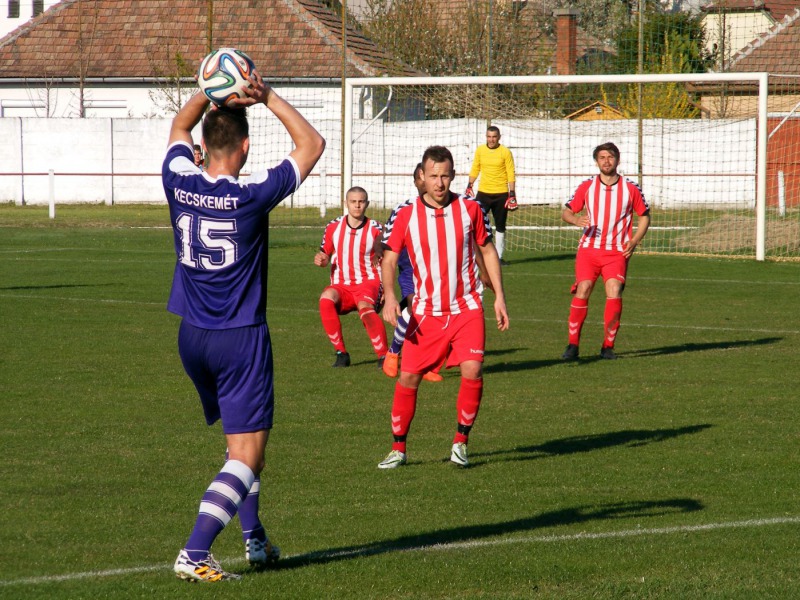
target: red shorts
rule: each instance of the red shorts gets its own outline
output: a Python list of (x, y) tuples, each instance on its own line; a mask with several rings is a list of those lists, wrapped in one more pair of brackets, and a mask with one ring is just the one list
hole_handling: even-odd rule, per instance
[(374, 281), (368, 281), (358, 285), (352, 285), (334, 284), (330, 285), (325, 289), (333, 289), (339, 294), (339, 300), (336, 304), (338, 314), (343, 315), (351, 312), (357, 310), (358, 304), (364, 302), (374, 306), (378, 304), (381, 294), (381, 282), (378, 280)]
[(595, 282), (600, 275), (604, 280), (617, 279), (624, 285), (626, 280), (628, 261), (620, 251), (611, 251), (588, 248), (579, 248), (576, 258), (575, 267), (575, 284), (573, 284), (571, 292), (575, 293), (578, 282), (589, 280)]
[(453, 367), (470, 360), (483, 362), (485, 345), (485, 328), (484, 311), (480, 309), (441, 317), (412, 314), (408, 326), (405, 340), (402, 350), (402, 371), (417, 374), (425, 373), (440, 365), (447, 356), (447, 368)]

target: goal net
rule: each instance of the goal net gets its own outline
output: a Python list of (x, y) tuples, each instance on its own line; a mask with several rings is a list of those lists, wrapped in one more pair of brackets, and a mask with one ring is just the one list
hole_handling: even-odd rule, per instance
[(620, 173), (639, 184), (651, 207), (651, 228), (640, 250), (648, 252), (800, 259), (800, 119), (800, 91), (792, 82), (779, 86), (765, 74), (708, 74), (496, 77), (392, 78), (351, 79), (346, 81), (343, 172), (345, 188), (358, 184), (368, 190), (373, 207), (390, 209), (415, 193), (411, 173), (428, 145), (446, 145), (454, 155), (456, 175), (452, 191), (464, 192), (476, 148), (485, 142), (487, 125), (499, 127), (502, 143), (513, 152), (516, 170), (516, 191), (520, 209), (509, 214), (506, 230), (506, 251), (573, 252), (580, 232), (560, 219), (561, 209), (580, 182), (598, 172), (591, 155), (596, 145), (611, 141), (621, 149)]

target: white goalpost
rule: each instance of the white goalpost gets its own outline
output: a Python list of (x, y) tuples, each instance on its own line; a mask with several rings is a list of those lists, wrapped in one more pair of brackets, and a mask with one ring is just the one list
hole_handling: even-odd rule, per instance
[[(369, 191), (373, 206), (390, 209), (414, 194), (411, 172), (428, 145), (446, 145), (454, 155), (456, 175), (452, 190), (463, 193), (476, 147), (484, 143), (487, 124), (501, 128), (501, 142), (513, 152), (516, 168), (516, 188), (520, 209), (508, 215), (506, 251), (573, 252), (579, 232), (560, 221), (561, 208), (581, 181), (597, 172), (591, 157), (594, 146), (611, 140), (620, 147), (622, 175), (640, 184), (653, 212), (652, 226), (642, 249), (647, 252), (755, 257), (759, 262), (769, 256), (797, 256), (800, 251), (792, 239), (774, 241), (775, 236), (791, 237), (800, 218), (800, 199), (783, 195), (780, 215), (776, 200), (768, 196), (768, 75), (764, 73), (705, 74), (396, 78), (358, 78), (345, 80), (343, 139), (343, 188), (360, 185)], [(782, 228), (769, 227), (773, 219), (781, 219)]]

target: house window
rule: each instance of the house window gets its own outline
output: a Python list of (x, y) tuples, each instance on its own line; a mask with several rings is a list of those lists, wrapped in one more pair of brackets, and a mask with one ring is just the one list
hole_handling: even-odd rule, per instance
[(15, 18), (13, 19), (19, 18), (20, 14), (20, 0), (8, 0), (8, 18)]
[(33, 15), (34, 17), (40, 15), (44, 10), (44, 0), (33, 0)]

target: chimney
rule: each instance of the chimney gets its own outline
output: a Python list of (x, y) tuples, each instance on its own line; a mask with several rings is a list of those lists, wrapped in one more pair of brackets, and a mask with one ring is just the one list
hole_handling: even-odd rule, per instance
[(556, 73), (559, 75), (571, 75), (575, 74), (577, 58), (577, 17), (579, 13), (576, 9), (570, 8), (558, 9), (553, 13), (556, 18)]

